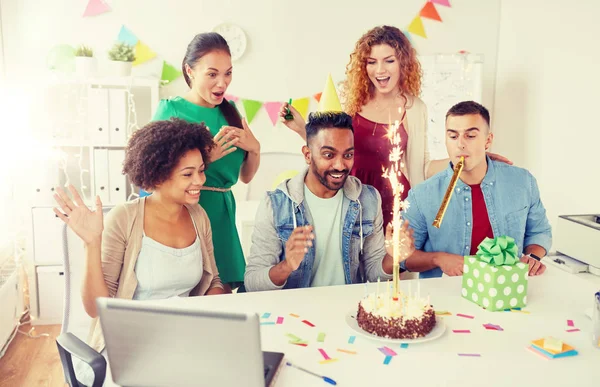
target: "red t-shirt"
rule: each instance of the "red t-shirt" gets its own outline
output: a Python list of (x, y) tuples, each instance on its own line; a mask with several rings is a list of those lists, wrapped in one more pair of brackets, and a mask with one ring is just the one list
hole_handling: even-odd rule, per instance
[(487, 211), (487, 209), (481, 186), (479, 185), (470, 185), (472, 193), (472, 216), (473, 220), (472, 225), (472, 233), (470, 253), (472, 255), (476, 254), (479, 244), (487, 237), (492, 238), (494, 237), (492, 228)]

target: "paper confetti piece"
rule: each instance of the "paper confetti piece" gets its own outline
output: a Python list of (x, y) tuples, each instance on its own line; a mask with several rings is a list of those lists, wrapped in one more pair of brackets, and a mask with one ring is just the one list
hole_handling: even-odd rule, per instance
[(339, 352), (350, 354), (357, 354), (357, 352), (356, 351), (352, 351), (343, 349), (337, 349), (338, 353)]
[(296, 314), (292, 313), (290, 313), (290, 316), (297, 318), (301, 317), (300, 316)]
[(282, 317), (278, 317), (277, 320), (276, 324), (282, 324), (284, 320), (284, 318)]
[(407, 349), (409, 345), (408, 343), (404, 343), (400, 345), (401, 348), (406, 349)]
[(284, 336), (291, 338), (293, 340), (297, 341), (301, 341), (302, 339), (298, 337), (293, 334), (289, 333), (285, 333), (287, 334)]
[(578, 332), (581, 330), (578, 328), (573, 328), (575, 329), (569, 329), (565, 331), (567, 332)]
[(451, 315), (453, 314), (448, 311), (435, 311), (435, 314), (439, 316), (442, 316)]
[(392, 356), (386, 356), (383, 363), (384, 365), (388, 365), (391, 361), (392, 360)]
[(354, 344), (356, 337), (357, 336), (350, 336), (348, 342), (350, 344)]
[(473, 353), (472, 354), (464, 353), (459, 353), (458, 356), (471, 357), (481, 357), (481, 354), (477, 354)]
[(302, 320), (302, 322), (311, 327), (312, 327), (316, 326), (310, 322), (306, 320)]
[(308, 343), (306, 342), (297, 342), (291, 341), (288, 343), (299, 346), (307, 347)]
[(338, 361), (340, 359), (334, 358), (332, 359), (328, 359), (319, 361), (319, 364), (326, 364)]
[(318, 350), (324, 358), (326, 360), (327, 360), (331, 359), (325, 351), (324, 349), (319, 348)]
[(260, 325), (275, 325), (275, 322), (261, 322)]
[(573, 320), (567, 320), (567, 325), (570, 327), (574, 327), (574, 323)]
[(391, 354), (389, 354), (387, 350), (383, 347), (377, 349), (384, 355), (387, 356), (391, 356)]
[(397, 356), (397, 353), (390, 348), (386, 346), (382, 347), (387, 351), (389, 355), (393, 356)]
[(271, 313), (265, 313), (260, 317), (266, 319), (270, 317), (271, 315)]
[(455, 315), (457, 316), (466, 318), (470, 319), (474, 319), (474, 316), (473, 316), (462, 314), (458, 313), (460, 314)]
[(486, 329), (491, 330), (503, 331), (503, 327), (502, 329), (499, 325), (496, 325), (488, 323), (489, 324), (483, 324), (483, 325)]
[(453, 330), (454, 333), (471, 333), (471, 331), (469, 330)]
[(549, 358), (543, 355), (530, 346), (529, 346), (525, 348), (539, 357), (545, 360), (549, 360)]
[(320, 342), (324, 342), (325, 338), (325, 336), (326, 336), (324, 332), (320, 332), (317, 337), (317, 341)]
[(514, 308), (516, 309), (511, 309), (508, 311), (516, 313), (530, 314), (530, 312), (528, 311), (523, 310), (519, 308)]

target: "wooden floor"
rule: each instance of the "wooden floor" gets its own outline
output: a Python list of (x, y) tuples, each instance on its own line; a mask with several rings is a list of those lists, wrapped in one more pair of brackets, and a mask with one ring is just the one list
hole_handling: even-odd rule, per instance
[[(34, 336), (47, 333), (48, 337), (31, 338), (25, 335), (18, 333), (12, 341), (5, 354), (0, 360), (0, 387), (43, 386), (65, 386), (63, 373), (55, 341), (56, 337), (60, 334), (60, 325), (38, 326), (30, 333)], [(20, 331), (28, 333), (31, 328), (28, 324), (20, 327)]]

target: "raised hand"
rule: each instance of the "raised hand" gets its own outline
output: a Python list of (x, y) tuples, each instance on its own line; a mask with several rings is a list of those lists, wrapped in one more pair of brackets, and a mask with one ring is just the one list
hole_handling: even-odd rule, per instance
[(68, 188), (73, 197), (73, 200), (58, 186), (54, 195), (56, 201), (62, 210), (62, 212), (55, 207), (53, 209), (56, 215), (87, 244), (100, 243), (103, 230), (103, 219), (102, 204), (100, 198), (96, 196), (96, 207), (95, 211), (91, 211), (85, 204), (76, 189), (70, 184)]
[[(299, 134), (302, 138), (306, 138), (306, 131), (305, 127), (306, 123), (300, 113), (290, 104), (284, 103), (281, 108), (279, 113), (280, 117), (280, 121), (286, 126), (293, 131)], [(288, 107), (293, 116), (293, 120), (286, 120), (285, 117), (287, 114)]]
[(210, 161), (212, 162), (216, 161), (237, 150), (237, 149), (234, 145), (238, 142), (238, 138), (235, 136), (235, 132), (231, 130), (229, 126), (225, 126), (217, 133), (213, 139), (216, 145), (216, 146), (212, 148), (210, 155)]
[(308, 252), (308, 247), (312, 246), (314, 238), (313, 230), (312, 226), (301, 226), (295, 228), (286, 243), (285, 251), (286, 253), (285, 260), (292, 271), (297, 270), (304, 258), (306, 253)]

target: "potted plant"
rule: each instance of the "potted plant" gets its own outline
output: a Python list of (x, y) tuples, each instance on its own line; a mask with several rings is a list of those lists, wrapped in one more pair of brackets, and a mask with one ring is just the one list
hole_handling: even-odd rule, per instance
[(135, 60), (134, 47), (122, 42), (116, 42), (108, 53), (109, 58), (114, 71), (116, 76), (127, 76), (131, 75), (132, 63)]
[(75, 64), (76, 74), (82, 77), (88, 77), (95, 74), (97, 70), (97, 61), (93, 54), (93, 50), (89, 47), (82, 44), (75, 51)]

